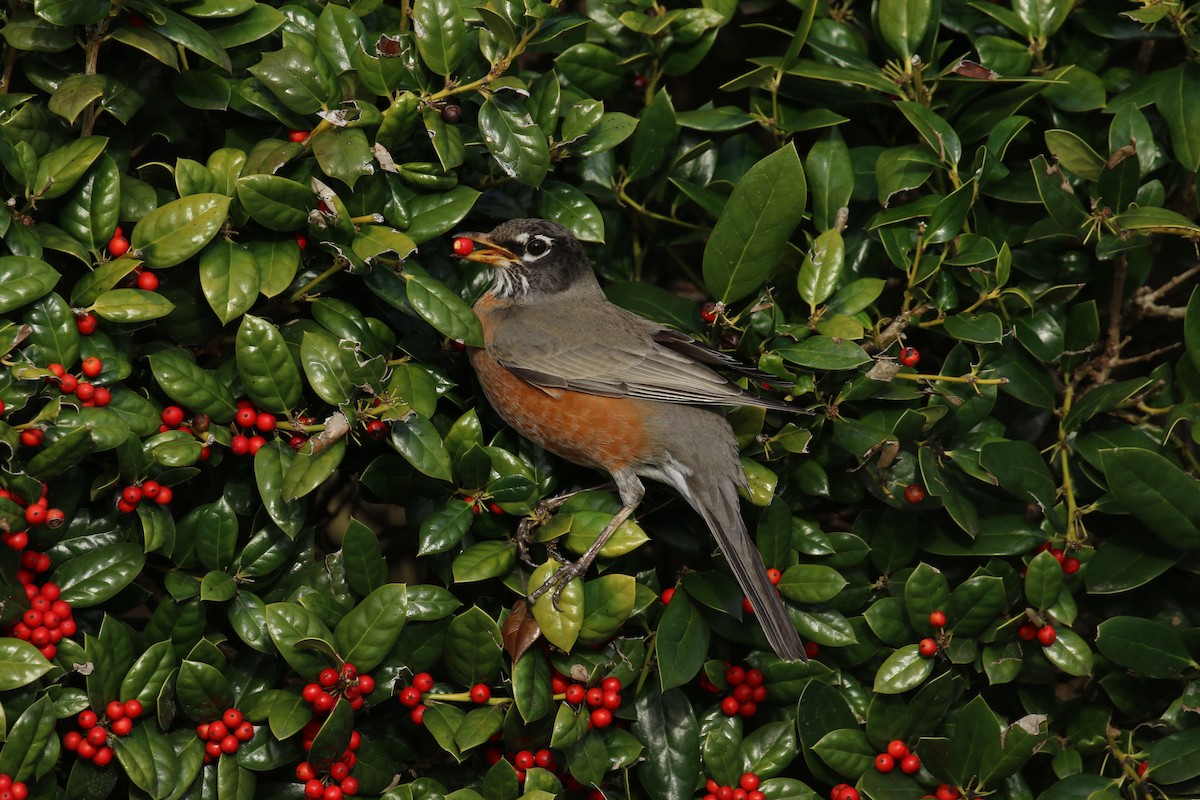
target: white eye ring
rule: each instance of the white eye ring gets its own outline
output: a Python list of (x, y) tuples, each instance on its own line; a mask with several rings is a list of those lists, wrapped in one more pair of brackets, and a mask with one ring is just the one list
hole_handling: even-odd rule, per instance
[(527, 242), (525, 248), (525, 253), (528, 260), (536, 260), (546, 255), (550, 250), (553, 243), (549, 237), (536, 235)]

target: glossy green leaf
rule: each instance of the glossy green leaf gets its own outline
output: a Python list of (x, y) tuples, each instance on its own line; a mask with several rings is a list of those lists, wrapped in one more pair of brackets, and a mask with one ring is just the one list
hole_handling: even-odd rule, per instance
[(300, 373), (284, 339), (277, 327), (266, 319), (247, 314), (243, 317), (237, 333), (235, 350), (238, 370), (247, 395), (260, 409), (278, 414), (286, 413), (296, 406), (301, 396)]
[(139, 220), (130, 237), (132, 250), (137, 252), (147, 267), (157, 269), (175, 266), (197, 254), (215, 237), (225, 220), (231, 199), (223, 194), (197, 194), (173, 201), (151, 211)]

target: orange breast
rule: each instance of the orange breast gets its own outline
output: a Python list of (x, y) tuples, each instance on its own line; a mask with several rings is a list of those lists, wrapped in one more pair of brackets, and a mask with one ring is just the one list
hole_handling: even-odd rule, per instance
[[(576, 463), (608, 470), (623, 468), (643, 458), (647, 442), (645, 402), (626, 398), (611, 398), (558, 389), (544, 390), (515, 375), (496, 361), (485, 349), (470, 348), (469, 356), (482, 388), (493, 408), (517, 432), (546, 449)], [(475, 309), (483, 327), (485, 342), (489, 340), (495, 321), (494, 314), (502, 309), (489, 293), (477, 302)]]

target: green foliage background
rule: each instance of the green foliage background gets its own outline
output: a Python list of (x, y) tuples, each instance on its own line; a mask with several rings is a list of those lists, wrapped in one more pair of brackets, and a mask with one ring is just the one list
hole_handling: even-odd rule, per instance
[[(572, 777), (613, 797), (684, 798), (752, 769), (768, 798), (808, 798), (846, 781), (874, 800), (915, 800), (945, 782), (972, 796), (1066, 800), (1200, 796), (1197, 417), (1200, 379), (1196, 174), (1200, 161), (1200, 81), (1193, 10), (1176, 3), (878, 0), (873, 3), (600, 2), (568, 6), (534, 0), (262, 3), (251, 0), (9, 0), (4, 9), (0, 155), (8, 214), (0, 214), (2, 487), (28, 502), (47, 492), (67, 524), (28, 531), (80, 622), (51, 662), (17, 638), (0, 638), (0, 771), (30, 783), (33, 797), (300, 798), (301, 685), (347, 658), (379, 683), (359, 713), (340, 705), (321, 728), (322, 753), (340, 753), (354, 729), (364, 738), (353, 773), (368, 798), (546, 797), (564, 793), (562, 776), (485, 760), (491, 738), (507, 751), (551, 746)], [(662, 489), (557, 612), (543, 602), (534, 610), (546, 638), (515, 666), (501, 648), (501, 625), (529, 579), (509, 535), (542, 498), (597, 478), (528, 447), (502, 427), (477, 393), (459, 346), (480, 342), (470, 305), (490, 276), (449, 258), (449, 233), (531, 214), (559, 220), (587, 243), (613, 301), (716, 343), (794, 384), (800, 420), (749, 409), (731, 413), (752, 482), (745, 513), (800, 630), (820, 651), (807, 665), (774, 660), (699, 521)], [(59, 747), (79, 710), (137, 696), (150, 710), (103, 770)], [(597, 730), (551, 690), (551, 666), (577, 680), (617, 675), (627, 688), (616, 726)], [(724, 717), (699, 675), (723, 683), (724, 661), (760, 666), (771, 694), (754, 718)], [(580, 553), (618, 505), (613, 494), (580, 495), (537, 533)], [(253, 742), (205, 767), (194, 724), (233, 702), (257, 725)], [(86, 356), (101, 356), (112, 405), (87, 409), (45, 380), (52, 361), (74, 370)], [(251, 458), (231, 454), (237, 399), (279, 416), (281, 432)], [(391, 696), (424, 669), (439, 681), (422, 727)], [(876, 773), (872, 756), (900, 737), (924, 759), (917, 776)], [(150, 477), (174, 489), (173, 502), (117, 512), (119, 490)], [(6, 623), (26, 610), (15, 551), (0, 547)], [(159, 432), (159, 412), (173, 402), (212, 425)], [(1024, 622), (1056, 628), (1050, 647), (1017, 637)], [(492, 704), (473, 708), (460, 693), (478, 681), (492, 686)], [(19, 503), (3, 499), (0, 529), (26, 528)], [(119, 224), (133, 247), (116, 259), (105, 248)], [(133, 288), (138, 266), (159, 274), (158, 292)], [(101, 329), (82, 337), (73, 317), (92, 311)], [(1066, 575), (1044, 542), (1083, 562)], [(713, 325), (699, 316), (705, 299), (723, 303)], [(17, 441), (31, 427), (46, 432), (39, 449)], [(921, 351), (915, 368), (897, 363), (902, 345)], [(916, 653), (926, 635), (942, 648), (932, 659)], [(383, 442), (365, 435), (370, 420), (387, 423)], [(932, 610), (946, 610), (946, 630), (929, 629)], [(926, 487), (921, 503), (904, 501), (908, 484)]]

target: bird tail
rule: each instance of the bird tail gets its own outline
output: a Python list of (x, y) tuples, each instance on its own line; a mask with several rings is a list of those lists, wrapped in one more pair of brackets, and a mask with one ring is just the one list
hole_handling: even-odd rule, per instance
[(749, 600), (771, 647), (780, 658), (788, 660), (807, 660), (803, 644), (774, 585), (769, 580), (761, 557), (749, 534), (741, 513), (736, 487), (732, 481), (707, 481), (702, 474), (694, 474), (687, 479), (688, 491), (682, 492), (708, 525), (732, 569), (737, 582)]

